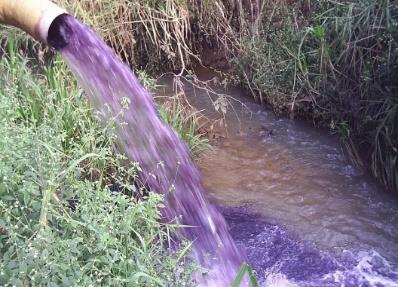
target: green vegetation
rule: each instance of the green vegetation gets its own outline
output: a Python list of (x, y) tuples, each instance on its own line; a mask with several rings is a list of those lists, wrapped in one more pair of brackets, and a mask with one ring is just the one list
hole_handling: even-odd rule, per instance
[(198, 125), (198, 113), (189, 109), (186, 104), (183, 103), (181, 97), (185, 97), (176, 95), (176, 96), (170, 98), (164, 103), (158, 107), (160, 115), (166, 123), (170, 124), (181, 137), (189, 146), (193, 156), (197, 156), (202, 151), (209, 147), (208, 144), (208, 140), (197, 133)]
[(398, 7), (393, 1), (385, 0), (374, 1), (362, 0), (357, 1), (345, 0), (337, 1), (325, 0), (321, 1), (293, 1), (290, 6), (286, 1), (263, 4), (263, 16), (258, 35), (251, 34), (243, 42), (244, 50), (236, 57), (235, 61), (243, 81), (256, 98), (272, 106), (275, 111), (313, 120), (318, 125), (328, 126), (339, 134), (351, 159), (361, 167), (366, 167), (362, 162), (370, 162), (369, 167), (376, 178), (392, 191), (398, 191), (398, 65)]
[(0, 61), (1, 82), (0, 86), (0, 286), (184, 286), (189, 285), (195, 268), (188, 260), (189, 243), (182, 242), (179, 248), (169, 249), (173, 237), (178, 231), (178, 226), (160, 223), (159, 209), (162, 205), (162, 196), (154, 194), (145, 195), (136, 178), (140, 167), (132, 162), (127, 165), (125, 156), (115, 154), (113, 147), (114, 136), (112, 120), (104, 127), (100, 126), (83, 93), (61, 61), (50, 57), (49, 65), (40, 65), (20, 49), (22, 44), (13, 40), (10, 34)]
[(243, 264), (240, 269), (236, 278), (232, 284), (232, 287), (239, 287), (243, 281), (244, 278), (246, 274), (248, 274), (251, 286), (254, 287), (259, 287), (259, 282), (258, 284), (257, 279), (252, 269), (249, 265), (245, 264)]
[[(114, 128), (112, 119), (105, 127), (100, 126), (83, 93), (63, 62), (51, 54), (46, 55), (47, 64), (40, 64), (28, 55), (33, 52), (20, 47), (33, 44), (22, 37), (16, 40), (13, 31), (8, 31), (2, 36), (7, 40), (0, 61), (0, 70), (3, 76), (0, 86), (0, 185), (0, 285), (9, 286), (194, 286), (192, 274), (198, 270), (189, 258), (189, 242), (181, 242), (178, 248), (170, 250), (167, 246), (174, 245), (172, 237), (178, 233), (178, 226), (160, 223), (160, 209), (162, 205), (162, 196), (151, 193), (147, 196), (138, 181), (139, 164), (131, 162), (127, 167), (124, 155), (115, 154), (113, 148)], [(159, 105), (161, 115), (165, 121), (173, 126), (187, 142), (196, 155), (207, 143), (196, 134), (196, 115), (185, 108), (179, 97), (175, 96)], [(145, 72), (139, 72), (140, 77), (152, 90), (156, 84)]]
[[(138, 181), (139, 165), (116, 153), (113, 148), (114, 128), (112, 119), (106, 126), (100, 126), (83, 93), (66, 67), (56, 56), (31, 41), (4, 30), (1, 34), (0, 71), (0, 222), (0, 286), (190, 286), (195, 266), (189, 263), (189, 243), (184, 242), (174, 250), (169, 250), (173, 235), (178, 234), (178, 226), (159, 222), (162, 197), (154, 194), (146, 194)], [(276, 112), (309, 119), (318, 125), (328, 126), (340, 136), (350, 157), (361, 167), (367, 161), (374, 175), (390, 190), (398, 191), (398, 46), (398, 6), (390, 0), (371, 1), (367, 0), (228, 1), (170, 0), (120, 1), (58, 0), (101, 34), (123, 59), (141, 70), (137, 72), (146, 87), (155, 88), (155, 82), (150, 75), (169, 70), (183, 72), (216, 51), (235, 66), (242, 82), (257, 100), (272, 106)], [(161, 116), (173, 126), (196, 154), (207, 145), (197, 134), (197, 115), (186, 108), (181, 98), (177, 95), (158, 104)], [(239, 272), (235, 285), (248, 273), (253, 286), (257, 284), (252, 270), (245, 264)]]
[(397, 95), (397, 25), (398, 9), (394, 1), (386, 0), (371, 1), (367, 0), (324, 0), (232, 1), (222, 0), (208, 1), (188, 0), (102, 1), (75, 0), (57, 0), (99, 32), (122, 57), (133, 65), (152, 74), (171, 70), (183, 72), (198, 63), (215, 64), (220, 60), (233, 63), (244, 85), (253, 96), (262, 102), (271, 105), (276, 112), (312, 120), (316, 125), (326, 126), (340, 135), (348, 155), (356, 165), (364, 169), (369, 168), (377, 179), (391, 190), (398, 190)]
[[(169, 249), (174, 235), (178, 233), (178, 226), (160, 223), (159, 209), (162, 205), (162, 196), (147, 193), (138, 181), (139, 164), (128, 161), (123, 155), (115, 154), (113, 146), (114, 136), (113, 118), (105, 127), (99, 125), (95, 114), (87, 103), (85, 95), (61, 60), (49, 50), (42, 47), (20, 33), (7, 28), (1, 31), (0, 71), (4, 75), (0, 83), (0, 108), (1, 129), (0, 154), (1, 158), (0, 173), (0, 286), (193, 286), (192, 275), (197, 269), (189, 259), (189, 243), (183, 241), (177, 248)], [(152, 3), (157, 10), (139, 2), (127, 4), (120, 2), (121, 7), (133, 7), (153, 18), (161, 17), (160, 24), (150, 39), (138, 37), (143, 43), (138, 52), (127, 49), (136, 47), (132, 35), (142, 34), (142, 30), (132, 32), (110, 24), (117, 24), (116, 19), (104, 14), (112, 3), (99, 2), (89, 9), (91, 4), (84, 1), (70, 1), (77, 13), (94, 25), (123, 58), (131, 63), (139, 62), (148, 71), (159, 71), (154, 64), (165, 58), (172, 68), (183, 67), (192, 60), (193, 53), (190, 46), (180, 44), (186, 35), (182, 26), (169, 25), (170, 16), (165, 14), (175, 12), (173, 7), (186, 8), (185, 2), (171, 1), (165, 6)], [(166, 122), (173, 126), (190, 147), (194, 156), (206, 146), (206, 141), (197, 134), (197, 115), (183, 105), (181, 97), (177, 95), (159, 103), (159, 112)], [(138, 71), (139, 77), (148, 88), (155, 88), (155, 81), (145, 71)], [(180, 10), (174, 17), (189, 20), (186, 15), (178, 15), (187, 10)], [(154, 55), (160, 45), (164, 45), (163, 53)], [(150, 29), (149, 23), (143, 19), (141, 27)], [(129, 39), (123, 43), (117, 41), (127, 35)], [(132, 25), (135, 20), (130, 23), (125, 19), (123, 24)], [(174, 30), (164, 34), (171, 26)], [(133, 60), (138, 54), (140, 60)], [(99, 18), (89, 14), (94, 12)], [(106, 19), (113, 22), (100, 22)]]

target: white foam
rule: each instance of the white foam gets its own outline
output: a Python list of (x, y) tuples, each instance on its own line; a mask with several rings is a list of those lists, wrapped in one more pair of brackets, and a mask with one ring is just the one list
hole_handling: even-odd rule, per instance
[(326, 275), (324, 279), (332, 279), (336, 283), (341, 283), (341, 286), (345, 286), (345, 282), (350, 278), (360, 284), (359, 286), (375, 286), (394, 287), (398, 287), (398, 271), (393, 269), (390, 263), (378, 253), (375, 251), (368, 252), (360, 252), (357, 257), (358, 262), (352, 269), (335, 271), (334, 273)]
[(287, 279), (287, 278), (284, 274), (278, 273), (272, 273), (268, 275), (263, 285), (265, 287), (297, 287), (297, 284)]

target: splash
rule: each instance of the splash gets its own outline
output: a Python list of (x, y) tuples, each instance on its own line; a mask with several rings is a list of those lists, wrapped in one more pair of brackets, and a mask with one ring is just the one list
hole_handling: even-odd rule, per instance
[(345, 250), (340, 254), (330, 251), (321, 251), (309, 242), (305, 242), (282, 226), (270, 223), (250, 212), (249, 206), (242, 206), (233, 208), (220, 208), (231, 227), (230, 231), (237, 244), (244, 246), (247, 252), (248, 261), (256, 271), (261, 286), (272, 287), (360, 287), (398, 287), (398, 271), (397, 264), (390, 262), (376, 251), (372, 250), (363, 251)]
[(157, 113), (151, 96), (141, 85), (128, 66), (118, 59), (114, 53), (94, 32), (71, 16), (65, 14), (56, 19), (50, 29), (49, 34), (49, 43), (59, 50), (88, 96), (91, 103), (103, 120), (116, 117), (117, 125), (117, 147), (131, 159), (139, 162), (142, 169), (141, 179), (152, 190), (165, 194), (166, 206), (162, 211), (162, 215), (168, 220), (180, 217), (180, 223), (193, 227), (182, 229), (183, 236), (193, 241), (193, 252), (200, 265), (211, 270), (207, 276), (199, 278), (202, 286), (230, 286), (232, 281), (245, 258), (238, 249), (229, 233), (227, 225), (222, 215), (208, 202), (203, 189), (199, 172), (192, 161), (187, 147), (170, 127), (161, 121)]

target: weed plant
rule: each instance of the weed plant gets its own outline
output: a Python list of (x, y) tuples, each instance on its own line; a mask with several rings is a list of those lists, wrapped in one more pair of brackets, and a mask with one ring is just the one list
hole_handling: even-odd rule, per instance
[[(180, 245), (174, 244), (172, 238), (178, 231), (178, 226), (161, 223), (162, 196), (152, 193), (146, 196), (132, 179), (137, 178), (140, 166), (115, 153), (113, 146), (114, 136), (112, 121), (104, 127), (99, 125), (95, 115), (88, 105), (84, 95), (69, 72), (59, 60), (53, 59), (51, 64), (44, 66), (30, 60), (17, 43), (11, 37), (5, 46), (8, 50), (2, 52), (0, 63), (1, 78), (0, 85), (0, 286), (183, 286), (192, 285), (191, 278), (195, 268), (188, 260), (189, 244), (183, 241)], [(124, 193), (113, 188), (116, 181), (123, 189)]]

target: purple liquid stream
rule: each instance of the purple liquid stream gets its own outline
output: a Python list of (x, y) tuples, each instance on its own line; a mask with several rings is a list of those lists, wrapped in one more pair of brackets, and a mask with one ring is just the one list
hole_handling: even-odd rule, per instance
[[(151, 95), (144, 89), (128, 66), (118, 59), (113, 50), (104, 43), (94, 32), (71, 16), (64, 16), (60, 25), (62, 30), (67, 32), (67, 44), (59, 50), (88, 96), (92, 105), (104, 121), (116, 116), (117, 130), (117, 141), (118, 149), (123, 152), (132, 160), (139, 162), (142, 169), (141, 179), (151, 190), (165, 194), (165, 207), (161, 212), (167, 222), (179, 217), (180, 223), (193, 227), (182, 228), (182, 235), (193, 242), (193, 250), (195, 258), (201, 266), (212, 270), (205, 276), (198, 278), (200, 285), (205, 286), (230, 286), (240, 266), (246, 260), (243, 252), (237, 248), (229, 232), (228, 227), (222, 215), (209, 203), (202, 185), (201, 176), (191, 158), (188, 148), (180, 139), (174, 130), (160, 119), (157, 112)], [(128, 101), (128, 107), (122, 112), (124, 105)]]

